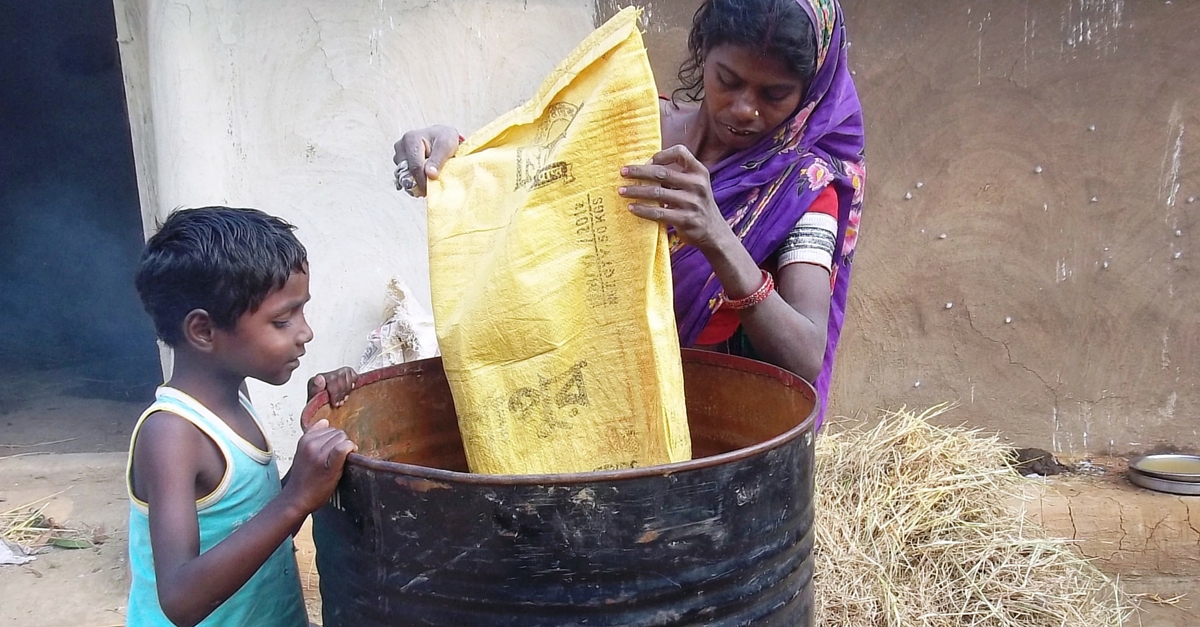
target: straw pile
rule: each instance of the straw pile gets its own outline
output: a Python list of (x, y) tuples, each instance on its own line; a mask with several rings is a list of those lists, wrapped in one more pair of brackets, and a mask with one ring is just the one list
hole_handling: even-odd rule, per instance
[(44, 514), (50, 500), (60, 492), (0, 513), (0, 540), (4, 541), (28, 555), (34, 555), (49, 546), (68, 549), (90, 548), (105, 541), (106, 537), (103, 528), (89, 529), (76, 529), (63, 526)]
[(1023, 478), (1009, 466), (1008, 449), (996, 439), (964, 428), (940, 428), (927, 421), (950, 408), (944, 404), (919, 414), (903, 410), (887, 413), (877, 428), (822, 435), (817, 442), (817, 536), (815, 590), (818, 603), (818, 625), (832, 627), (937, 627), (948, 626), (1027, 627), (1098, 627), (1121, 624), (1127, 615), (1115, 583), (1078, 557), (1064, 541), (1047, 538), (1044, 530), (1028, 521), (1021, 507)]

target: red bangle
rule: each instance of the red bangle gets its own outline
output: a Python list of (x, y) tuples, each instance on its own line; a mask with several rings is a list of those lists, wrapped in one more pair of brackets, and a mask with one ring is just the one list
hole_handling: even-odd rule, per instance
[(767, 270), (762, 270), (763, 282), (756, 290), (746, 297), (738, 299), (730, 299), (722, 290), (721, 295), (722, 305), (728, 307), (733, 310), (741, 310), (750, 308), (758, 305), (765, 301), (770, 294), (774, 291), (774, 283), (772, 275)]

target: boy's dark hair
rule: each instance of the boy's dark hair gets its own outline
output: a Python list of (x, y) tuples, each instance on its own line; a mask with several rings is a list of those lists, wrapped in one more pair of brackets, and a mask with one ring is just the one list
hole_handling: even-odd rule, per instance
[(811, 84), (816, 72), (817, 42), (812, 20), (796, 0), (706, 0), (695, 13), (687, 41), (688, 56), (679, 68), (678, 77), (681, 86), (674, 91), (688, 100), (697, 101), (703, 98), (703, 68), (707, 53), (715, 47), (725, 44), (749, 47), (783, 59), (791, 71), (801, 78), (806, 86)]
[(158, 337), (169, 346), (176, 347), (182, 342), (182, 322), (189, 312), (201, 308), (209, 314), (218, 328), (232, 330), (241, 314), (257, 309), (271, 291), (282, 287), (293, 272), (306, 272), (306, 250), (293, 234), (295, 226), (258, 210), (216, 206), (178, 210), (171, 214), (147, 243), (140, 257), (135, 282), (144, 307), (152, 319)]

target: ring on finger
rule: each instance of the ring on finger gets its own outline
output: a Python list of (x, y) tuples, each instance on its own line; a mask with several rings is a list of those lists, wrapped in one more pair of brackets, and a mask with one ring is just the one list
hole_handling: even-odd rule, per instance
[(401, 160), (397, 166), (394, 174), (396, 189), (415, 197), (414, 190), (416, 185), (416, 181), (412, 174), (407, 160)]

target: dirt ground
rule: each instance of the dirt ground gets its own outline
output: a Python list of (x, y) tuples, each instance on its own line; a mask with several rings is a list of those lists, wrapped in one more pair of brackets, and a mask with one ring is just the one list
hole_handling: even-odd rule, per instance
[(108, 540), (94, 549), (54, 550), (23, 566), (0, 566), (0, 625), (104, 626), (124, 624), (125, 595), (128, 589), (126, 530), (129, 506), (121, 479), (125, 460), (123, 453), (77, 453), (0, 459), (0, 511), (10, 510), (55, 494), (44, 514), (58, 521), (71, 525), (103, 526), (107, 530)]
[(68, 370), (26, 371), (0, 372), (0, 448), (0, 457), (11, 455), (41, 455), (52, 453), (110, 452), (127, 450), (130, 434), (137, 418), (152, 398), (152, 388), (139, 390), (129, 394), (119, 393), (107, 394), (108, 398), (96, 398), (92, 388), (95, 384)]
[[(75, 453), (0, 459), (0, 512), (54, 494), (46, 514), (71, 526), (103, 527), (108, 537), (104, 544), (92, 549), (67, 550), (57, 549), (37, 557), (36, 562), (23, 566), (0, 566), (0, 625), (35, 625), (47, 627), (115, 627), (123, 625), (128, 581), (125, 532), (128, 507), (122, 480), (125, 459), (122, 453)], [(1121, 582), (1128, 593), (1148, 595), (1142, 603), (1143, 610), (1130, 624), (1148, 627), (1194, 627), (1200, 624), (1200, 577), (1196, 573), (1169, 575), (1122, 575)], [(298, 539), (298, 559), (312, 620), (320, 623), (320, 608), (310, 541)], [(1073, 514), (1076, 526), (1091, 522), (1102, 529), (1112, 504), (1077, 505)], [(1153, 599), (1170, 600), (1180, 595), (1187, 595), (1174, 604), (1157, 603)]]

